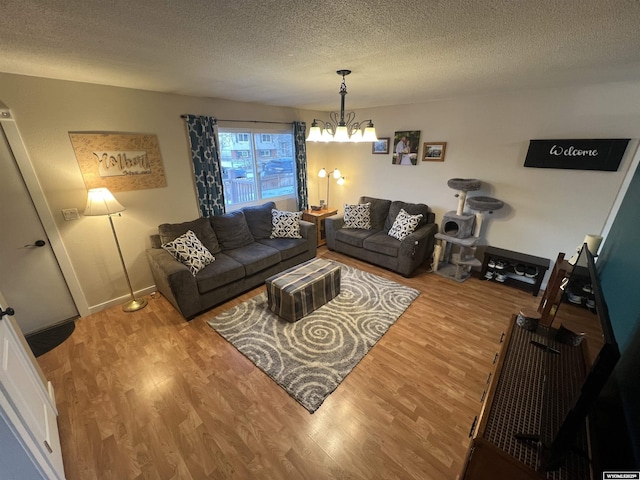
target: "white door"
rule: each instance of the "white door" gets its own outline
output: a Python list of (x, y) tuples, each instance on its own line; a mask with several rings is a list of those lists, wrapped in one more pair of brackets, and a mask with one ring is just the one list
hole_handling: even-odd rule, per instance
[[(45, 377), (30, 349), (14, 318), (1, 312), (0, 318), (0, 405), (0, 479), (64, 479), (64, 469), (57, 420), (57, 410), (53, 386)], [(8, 308), (0, 292), (0, 309), (4, 311)]]
[(9, 306), (19, 313), (18, 323), (22, 331), (27, 334), (34, 332), (78, 316), (78, 312), (22, 177), (3, 131), (0, 126), (0, 289)]

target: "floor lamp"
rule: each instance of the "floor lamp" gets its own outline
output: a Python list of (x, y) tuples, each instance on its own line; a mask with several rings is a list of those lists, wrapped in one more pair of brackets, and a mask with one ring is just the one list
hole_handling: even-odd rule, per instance
[(125, 207), (118, 202), (107, 188), (95, 188), (88, 191), (88, 195), (87, 204), (84, 213), (85, 216), (108, 216), (115, 241), (122, 265), (124, 273), (130, 292), (131, 300), (123, 305), (123, 311), (128, 312), (133, 312), (143, 308), (148, 304), (147, 300), (143, 298), (138, 301), (135, 297), (122, 254), (121, 250), (112, 219), (112, 215), (120, 215), (120, 212), (124, 211)]
[(337, 169), (332, 170), (334, 171), (329, 172), (323, 167), (318, 173), (319, 178), (327, 178), (327, 191), (326, 204), (325, 208), (329, 209), (329, 199), (330, 175), (332, 175), (334, 179), (338, 180), (338, 184), (343, 185), (344, 181), (340, 171)]

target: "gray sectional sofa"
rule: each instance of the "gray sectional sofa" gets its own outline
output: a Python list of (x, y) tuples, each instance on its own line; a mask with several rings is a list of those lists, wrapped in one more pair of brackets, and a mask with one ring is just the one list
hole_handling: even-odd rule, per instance
[[(435, 215), (426, 204), (416, 204), (364, 196), (359, 198), (359, 204), (370, 203), (370, 229), (345, 228), (344, 215), (336, 215), (325, 219), (325, 229), (328, 248), (394, 271), (408, 277), (433, 254), (435, 236), (439, 228), (435, 222)], [(387, 235), (401, 209), (412, 215), (422, 214), (423, 218), (413, 232), (401, 241)]]
[[(249, 207), (223, 215), (176, 224), (163, 224), (159, 226), (159, 233), (151, 236), (151, 247), (146, 252), (149, 263), (157, 288), (188, 321), (198, 314), (263, 283), (265, 279), (290, 267), (315, 257), (317, 249), (317, 233), (315, 224), (300, 220), (300, 238), (270, 238), (272, 230), (272, 211), (276, 203), (269, 202), (264, 205)], [(186, 266), (160, 246), (181, 236), (189, 230), (193, 231), (200, 241), (214, 256), (216, 260), (206, 266), (194, 276)]]

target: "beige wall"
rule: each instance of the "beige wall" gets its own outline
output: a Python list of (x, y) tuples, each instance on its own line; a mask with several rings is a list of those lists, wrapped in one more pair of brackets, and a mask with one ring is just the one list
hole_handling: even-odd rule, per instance
[[(415, 167), (391, 165), (391, 156), (371, 155), (371, 144), (308, 144), (310, 203), (326, 196), (326, 180), (314, 176), (321, 167), (340, 168), (347, 180), (343, 187), (331, 184), (331, 206), (354, 202), (361, 194), (430, 204), (441, 222), (442, 214), (457, 207), (455, 192), (447, 187), (447, 180), (454, 177), (477, 178), (483, 181), (483, 189), (475, 194), (491, 195), (507, 203), (486, 222), (483, 232), (488, 244), (554, 259), (559, 251), (569, 252), (589, 233), (600, 233), (638, 144), (633, 140), (618, 172), (596, 172), (523, 168), (529, 139), (640, 137), (640, 83), (622, 83), (573, 89), (555, 89), (440, 101), (418, 105), (382, 107), (357, 112), (359, 118), (373, 118), (380, 137), (392, 137), (395, 130), (422, 130), (421, 141), (448, 141), (445, 162), (421, 162)], [(290, 122), (296, 120), (310, 121), (316, 113), (291, 109), (4, 74), (0, 73), (0, 100), (11, 108), (89, 306), (96, 310), (127, 294), (121, 287), (122, 273), (107, 220), (99, 217), (85, 217), (65, 223), (60, 209), (73, 207), (84, 210), (86, 191), (67, 132), (72, 131), (99, 131), (153, 133), (158, 136), (168, 187), (115, 194), (127, 210), (115, 222), (134, 289), (144, 291), (154, 284), (144, 254), (149, 235), (155, 232), (159, 223), (186, 221), (198, 216), (185, 125), (180, 115), (186, 113), (213, 115), (228, 118)], [(280, 208), (294, 208), (283, 203)]]
[[(219, 118), (279, 121), (307, 120), (301, 112), (291, 109), (102, 86), (13, 75), (0, 73), (0, 98), (11, 110), (53, 215), (86, 300), (93, 312), (128, 294), (121, 267), (108, 221), (102, 217), (82, 217), (74, 221), (64, 221), (61, 209), (74, 207), (83, 212), (86, 201), (86, 189), (68, 135), (69, 131), (93, 131), (149, 133), (157, 135), (168, 187), (116, 193), (116, 198), (127, 208), (121, 218), (113, 219), (134, 290), (143, 292), (154, 284), (144, 253), (150, 234), (157, 232), (157, 226), (162, 223), (187, 221), (198, 217), (189, 146), (184, 120), (179, 116), (186, 113), (214, 115)], [(291, 202), (282, 202), (280, 208), (296, 208)]]
[[(421, 130), (421, 141), (447, 141), (445, 162), (420, 162), (417, 166), (391, 165), (391, 155), (372, 155), (370, 144), (335, 145), (308, 144), (308, 152), (328, 151), (330, 160), (317, 160), (321, 155), (313, 155), (310, 168), (310, 190), (313, 203), (326, 195), (326, 179), (311, 177), (320, 167), (339, 168), (348, 180), (344, 187), (331, 184), (331, 202), (334, 206), (356, 201), (361, 194), (428, 204), (436, 213), (439, 224), (443, 213), (457, 208), (456, 192), (447, 187), (447, 180), (456, 177), (481, 179), (483, 189), (469, 195), (485, 195), (501, 199), (507, 206), (488, 217), (483, 228), (485, 243), (555, 260), (559, 251), (572, 252), (588, 233), (600, 233), (636, 150), (640, 129), (640, 83), (620, 83), (569, 89), (552, 89), (438, 101), (419, 105), (395, 106), (358, 111), (358, 118), (373, 118), (379, 137), (392, 137), (396, 130)], [(618, 172), (524, 168), (523, 164), (530, 139), (559, 139), (564, 138), (632, 138)]]

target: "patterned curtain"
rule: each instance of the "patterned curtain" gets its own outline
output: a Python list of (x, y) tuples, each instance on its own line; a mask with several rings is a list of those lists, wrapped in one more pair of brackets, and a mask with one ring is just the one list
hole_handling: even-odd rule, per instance
[(225, 214), (225, 204), (222, 177), (222, 171), (220, 163), (216, 127), (216, 117), (185, 115), (191, 146), (192, 160), (201, 216), (206, 217)]
[(299, 210), (304, 210), (308, 209), (308, 197), (307, 174), (307, 167), (306, 144), (305, 140), (306, 126), (306, 122), (293, 122), (294, 139), (295, 147), (295, 156), (297, 176), (297, 184), (298, 206)]

